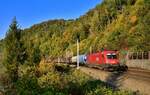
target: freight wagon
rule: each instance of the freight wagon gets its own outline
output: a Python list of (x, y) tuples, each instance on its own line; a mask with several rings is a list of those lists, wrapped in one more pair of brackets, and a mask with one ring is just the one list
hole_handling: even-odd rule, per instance
[[(79, 55), (79, 63), (82, 64), (86, 64), (86, 55)], [(72, 64), (73, 63), (77, 63), (77, 56), (73, 56), (71, 59)]]

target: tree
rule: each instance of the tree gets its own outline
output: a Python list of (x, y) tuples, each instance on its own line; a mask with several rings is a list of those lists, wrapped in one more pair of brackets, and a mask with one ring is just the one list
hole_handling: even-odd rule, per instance
[(20, 39), (21, 29), (18, 28), (18, 24), (17, 23), (16, 18), (14, 18), (10, 26), (9, 25), (9, 29), (7, 33), (6, 32), (6, 36), (4, 42), (4, 64), (6, 67), (8, 71), (8, 73), (10, 77), (13, 82), (17, 81), (18, 77), (18, 65), (20, 64), (21, 60), (21, 47), (20, 49), (21, 44)]

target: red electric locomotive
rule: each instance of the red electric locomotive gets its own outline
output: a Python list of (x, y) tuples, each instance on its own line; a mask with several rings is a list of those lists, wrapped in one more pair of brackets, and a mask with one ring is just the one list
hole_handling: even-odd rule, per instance
[(90, 54), (86, 56), (86, 61), (87, 65), (96, 67), (108, 70), (126, 70), (127, 68), (128, 67), (124, 64), (120, 64), (119, 61), (118, 57), (116, 56), (118, 55), (117, 51), (109, 50), (105, 50), (95, 53)]

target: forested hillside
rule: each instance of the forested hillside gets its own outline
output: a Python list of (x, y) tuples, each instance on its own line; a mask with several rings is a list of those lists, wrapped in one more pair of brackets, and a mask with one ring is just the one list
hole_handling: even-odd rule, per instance
[(98, 93), (102, 93), (102, 95), (133, 95), (128, 92), (115, 91), (111, 88), (106, 86), (103, 82), (94, 80), (90, 77), (84, 74), (78, 70), (73, 69), (66, 66), (58, 66), (54, 64), (45, 64), (41, 58), (48, 56), (55, 57), (66, 56), (66, 52), (73, 52), (73, 55), (76, 55), (76, 41), (79, 37), (80, 41), (80, 54), (86, 54), (90, 52), (90, 46), (93, 52), (98, 51), (101, 49), (109, 49), (123, 51), (121, 50), (127, 49), (130, 51), (149, 51), (150, 49), (150, 0), (103, 0), (102, 4), (98, 4), (95, 8), (90, 10), (85, 14), (76, 19), (72, 20), (67, 20), (59, 19), (46, 21), (32, 26), (29, 28), (23, 30), (19, 28), (16, 19), (13, 20), (4, 39), (0, 41), (0, 52), (3, 52), (3, 65), (7, 70), (7, 76), (0, 77), (0, 82), (3, 82), (6, 95), (24, 95), (97, 95)]
[(22, 40), (24, 44), (24, 46), (27, 50), (27, 52), (34, 53), (32, 52), (37, 51), (41, 54), (39, 55), (57, 56), (64, 55), (67, 50), (71, 51), (76, 52), (76, 43), (77, 37), (79, 34), (80, 42), (80, 53), (88, 53), (90, 49), (89, 47), (92, 47), (93, 51), (96, 51), (102, 49), (100, 48), (110, 49), (121, 50), (127, 48), (132, 51), (139, 50), (137, 51), (143, 50), (145, 51), (150, 50), (150, 27), (149, 29), (150, 23), (150, 4), (149, 0), (104, 0), (101, 4), (97, 5), (94, 9), (92, 9), (84, 15), (83, 15), (75, 20), (52, 20), (43, 22), (39, 24), (34, 25), (31, 27), (27, 29), (23, 30), (22, 37), (23, 35)]

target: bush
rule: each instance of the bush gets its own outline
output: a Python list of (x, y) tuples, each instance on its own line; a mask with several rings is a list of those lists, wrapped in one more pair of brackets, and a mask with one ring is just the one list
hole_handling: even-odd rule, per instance
[(45, 75), (49, 72), (54, 72), (55, 66), (53, 63), (44, 63), (44, 61), (41, 61), (38, 67), (37, 66), (37, 71), (39, 75), (38, 74), (39, 77), (43, 75)]
[[(24, 65), (20, 67), (20, 71), (22, 71), (19, 79), (16, 84), (17, 90), (19, 95), (21, 94), (22, 95), (131, 95), (127, 92), (117, 91), (115, 91), (109, 86), (99, 80), (93, 80), (93, 78), (92, 78), (78, 70), (71, 68), (70, 68), (65, 65), (56, 65), (40, 64), (40, 65), (35, 67), (35, 66), (30, 67)], [(40, 76), (36, 74), (38, 71), (40, 74)]]
[(37, 81), (37, 78), (35, 77), (23, 76), (22, 78), (18, 80), (16, 84), (18, 93), (20, 95), (38, 95), (40, 92), (41, 91)]

